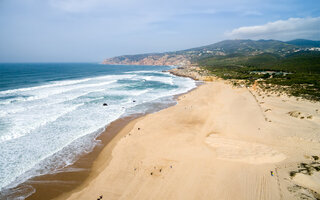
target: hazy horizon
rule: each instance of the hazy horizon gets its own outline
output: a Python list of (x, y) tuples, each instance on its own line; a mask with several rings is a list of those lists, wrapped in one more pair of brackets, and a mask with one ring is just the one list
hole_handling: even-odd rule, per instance
[(227, 0), (223, 2), (204, 0), (194, 2), (177, 0), (171, 1), (152, 1), (140, 0), (133, 2), (125, 0), (116, 1), (108, 0), (30, 0), (23, 1), (14, 0), (1, 0), (0, 5), (0, 63), (38, 62), (43, 63), (57, 62), (100, 62), (106, 58), (120, 55), (150, 53), (174, 51), (207, 45), (227, 39), (272, 39), (284, 41), (295, 39), (301, 39), (320, 40), (320, 1), (312, 0), (302, 2), (297, 0), (271, 1), (260, 1), (248, 0), (240, 2), (233, 0)]

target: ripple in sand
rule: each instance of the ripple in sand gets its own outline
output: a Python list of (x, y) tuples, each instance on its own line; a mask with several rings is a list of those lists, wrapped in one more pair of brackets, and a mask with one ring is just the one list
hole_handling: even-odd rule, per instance
[(271, 163), (279, 162), (285, 159), (286, 157), (285, 155), (275, 150), (268, 146), (261, 144), (257, 143), (253, 143), (237, 140), (224, 138), (220, 136), (215, 134), (211, 134), (206, 138), (205, 142), (212, 147), (213, 147), (217, 155), (217, 158), (222, 159), (241, 162), (252, 164), (256, 164)]

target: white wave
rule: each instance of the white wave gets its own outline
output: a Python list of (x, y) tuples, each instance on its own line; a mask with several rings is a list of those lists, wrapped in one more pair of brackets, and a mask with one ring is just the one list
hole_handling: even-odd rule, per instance
[[(96, 132), (107, 123), (107, 124), (120, 117), (125, 110), (118, 107), (120, 106), (115, 106), (110, 108), (110, 113), (106, 115), (105, 110), (100, 108), (93, 107), (78, 109), (70, 116), (55, 122), (58, 126), (52, 126), (58, 128), (57, 130), (47, 126), (43, 129), (31, 135), (30, 134), (10, 141), (16, 145), (10, 145), (6, 152), (0, 149), (0, 171), (5, 172), (0, 175), (0, 184), (0, 188), (8, 186), (13, 187), (31, 177), (42, 174), (53, 172), (73, 163), (79, 154), (90, 152), (95, 145), (90, 138), (84, 138), (84, 142), (81, 138)], [(31, 143), (34, 144), (30, 146), (20, 145), (23, 144), (27, 144)], [(14, 160), (18, 162), (10, 162), (10, 160)], [(41, 148), (41, 152), (37, 150)]]
[(142, 70), (140, 71), (135, 71), (123, 72), (126, 74), (133, 74), (148, 73), (160, 73), (162, 72), (151, 70)]
[(45, 125), (48, 123), (55, 121), (60, 117), (78, 108), (78, 107), (83, 105), (84, 104), (73, 105), (75, 106), (64, 105), (64, 106), (59, 108), (57, 107), (51, 108), (51, 111), (47, 108), (43, 109), (34, 110), (28, 113), (19, 113), (19, 115), (15, 116), (11, 116), (11, 119), (7, 119), (14, 125), (9, 128), (4, 135), (0, 136), (0, 143), (3, 142), (21, 137), (40, 127)]
[[(28, 100), (20, 101), (15, 102), (10, 105), (3, 107), (0, 111), (0, 117), (4, 117), (7, 115), (23, 112), (23, 111), (32, 109), (36, 107), (47, 106), (52, 106), (50, 105), (61, 103), (66, 101), (70, 101), (77, 98), (81, 96), (84, 96), (90, 93), (95, 92), (103, 91), (107, 88), (101, 88), (101, 86), (106, 86), (116, 82), (116, 80), (112, 80), (114, 81), (103, 82), (95, 84), (90, 84), (83, 86), (78, 86), (66, 89), (61, 90), (56, 93), (51, 91), (49, 95), (48, 93), (38, 95), (37, 97), (29, 98)], [(65, 92), (69, 92), (74, 90), (78, 90), (77, 92), (67, 93)], [(98, 87), (97, 89), (93, 89), (91, 88), (96, 88), (94, 87)], [(30, 101), (27, 103), (25, 102)]]
[(88, 81), (91, 78), (86, 78), (86, 79), (70, 81), (64, 81), (54, 82), (44, 85), (31, 87), (15, 89), (10, 90), (0, 91), (0, 93), (1, 95), (6, 94), (20, 92), (30, 91), (33, 90), (46, 88), (59, 86), (63, 86), (75, 84)]
[(161, 82), (172, 85), (174, 84), (173, 77), (153, 77), (149, 79), (149, 80)]
[(12, 99), (10, 103), (14, 103), (18, 101), (32, 101), (36, 100), (50, 97), (50, 96), (59, 94), (74, 90), (80, 89), (83, 88), (89, 88), (103, 86), (111, 84), (117, 82), (115, 81), (108, 81), (106, 82), (99, 83), (93, 84), (88, 84), (76, 85), (62, 88), (58, 87), (51, 87), (53, 88), (43, 90), (43, 88), (41, 88), (41, 90), (34, 91), (33, 93), (23, 93), (26, 95), (30, 95), (29, 97), (23, 98), (19, 97), (19, 98)]
[(130, 78), (133, 76), (127, 75), (106, 75), (108, 76), (103, 76), (91, 78), (88, 78), (76, 80), (57, 81), (49, 83), (44, 85), (31, 87), (14, 89), (10, 90), (0, 91), (0, 95), (3, 95), (13, 93), (23, 92), (30, 91), (47, 88), (55, 87), (72, 85), (90, 81), (106, 79), (115, 79), (126, 78)]

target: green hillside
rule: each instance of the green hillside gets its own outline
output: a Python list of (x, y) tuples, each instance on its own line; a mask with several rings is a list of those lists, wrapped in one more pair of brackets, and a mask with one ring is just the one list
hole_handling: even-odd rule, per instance
[[(250, 83), (257, 79), (262, 80), (266, 83), (271, 83), (275, 85), (285, 86), (289, 86), (288, 92), (295, 96), (302, 96), (309, 99), (320, 100), (320, 51), (300, 51), (298, 52), (292, 53), (282, 56), (271, 53), (263, 53), (258, 55), (248, 56), (241, 54), (232, 54), (224, 56), (215, 56), (198, 60), (198, 64), (204, 67), (214, 74), (225, 79), (242, 79), (246, 80)], [(265, 73), (270, 70), (272, 72)]]
[(294, 45), (301, 47), (320, 47), (320, 41), (316, 41), (301, 39), (297, 39), (295, 40), (287, 41), (286, 43)]
[(289, 50), (293, 50), (296, 46), (294, 45), (279, 41), (275, 40), (260, 40), (256, 41), (252, 40), (226, 40), (214, 44), (201, 47), (184, 50), (184, 52), (193, 51), (199, 52), (202, 51), (219, 51), (223, 52), (227, 54), (241, 53), (246, 54), (251, 54), (255, 52), (268, 52), (275, 53), (273, 52), (283, 53)]

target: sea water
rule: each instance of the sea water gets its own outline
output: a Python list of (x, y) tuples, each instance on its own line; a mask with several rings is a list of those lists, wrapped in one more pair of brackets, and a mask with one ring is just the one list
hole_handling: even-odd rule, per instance
[[(190, 90), (195, 87), (195, 82), (188, 78), (177, 77), (163, 71), (171, 68), (167, 66), (137, 66), (105, 65), (90, 63), (70, 63), (66, 64), (58, 63), (47, 63), (29, 64), (0, 64), (0, 192), (16, 186), (32, 177), (44, 174), (54, 173), (75, 162), (79, 155), (91, 151), (98, 142), (95, 138), (100, 134), (109, 123), (119, 118), (134, 114), (156, 111), (161, 107), (174, 102), (173, 96)], [(103, 106), (104, 102), (108, 106)]]

